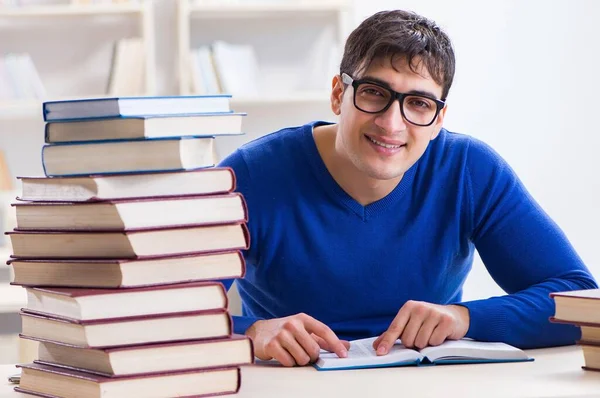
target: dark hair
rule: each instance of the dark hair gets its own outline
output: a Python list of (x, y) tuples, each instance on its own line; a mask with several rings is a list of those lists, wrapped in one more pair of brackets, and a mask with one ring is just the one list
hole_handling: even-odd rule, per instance
[(450, 39), (435, 22), (430, 20), (415, 13), (401, 10), (379, 12), (364, 20), (349, 36), (346, 42), (340, 68), (340, 74), (344, 72), (352, 75), (357, 72), (365, 69), (376, 59), (403, 57), (407, 61), (410, 68), (414, 73), (417, 66), (414, 61), (422, 62), (435, 82), (443, 88), (441, 99), (445, 100), (451, 87), (455, 71), (455, 56)]

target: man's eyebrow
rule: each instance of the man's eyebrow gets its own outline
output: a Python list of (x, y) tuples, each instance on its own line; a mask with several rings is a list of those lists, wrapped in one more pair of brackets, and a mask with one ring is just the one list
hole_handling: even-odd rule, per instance
[[(379, 78), (372, 76), (366, 75), (356, 80), (362, 80), (372, 82), (384, 87), (390, 90), (395, 91), (388, 82)], [(428, 91), (422, 90), (412, 90), (404, 94), (410, 94), (423, 96), (435, 99), (438, 99), (434, 93)]]

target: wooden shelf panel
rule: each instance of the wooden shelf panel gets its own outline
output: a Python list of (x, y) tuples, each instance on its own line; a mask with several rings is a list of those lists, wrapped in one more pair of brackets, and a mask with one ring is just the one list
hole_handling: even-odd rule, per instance
[(20, 17), (24, 18), (31, 17), (57, 17), (80, 16), (112, 15), (135, 14), (141, 14), (143, 11), (143, 4), (99, 4), (97, 5), (59, 5), (37, 6), (25, 6), (21, 7), (13, 6), (0, 6), (0, 18), (13, 18)]
[(216, 4), (211, 2), (203, 3), (191, 3), (189, 9), (191, 17), (195, 19), (207, 19), (220, 18), (225, 19), (274, 17), (284, 14), (313, 14), (336, 13), (344, 10), (349, 7), (347, 1), (340, 0), (338, 1), (318, 1), (277, 2), (267, 3), (269, 2), (226, 3)]
[(326, 92), (307, 92), (305, 93), (298, 93), (252, 97), (247, 97), (233, 96), (231, 100), (232, 105), (269, 105), (303, 103), (327, 103), (330, 99), (330, 93)]

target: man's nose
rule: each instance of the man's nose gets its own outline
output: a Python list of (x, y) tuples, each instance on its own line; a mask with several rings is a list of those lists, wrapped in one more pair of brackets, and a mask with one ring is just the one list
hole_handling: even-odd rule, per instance
[(396, 99), (389, 107), (385, 112), (383, 112), (376, 117), (375, 122), (378, 126), (387, 132), (394, 133), (394, 132), (403, 131), (406, 129), (406, 122), (403, 117), (401, 112), (399, 100)]

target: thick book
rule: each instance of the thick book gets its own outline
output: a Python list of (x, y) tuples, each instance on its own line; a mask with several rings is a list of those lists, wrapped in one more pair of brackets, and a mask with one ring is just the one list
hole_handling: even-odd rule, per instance
[(47, 123), (45, 129), (45, 143), (52, 143), (117, 140), (129, 140), (186, 136), (195, 137), (242, 135), (242, 120), (245, 114), (241, 113), (219, 114), (194, 114), (179, 116), (145, 116), (82, 120)]
[(132, 116), (183, 115), (194, 113), (210, 113), (231, 112), (230, 105), (230, 95), (195, 96), (134, 97), (93, 98), (61, 101), (51, 101), (43, 103), (43, 116), (45, 121), (54, 121), (96, 118), (108, 118)]
[(18, 200), (31, 201), (81, 202), (156, 197), (163, 197), (228, 193), (234, 191), (236, 186), (236, 179), (232, 169), (215, 167), (184, 171), (148, 173), (136, 173), (120, 175), (100, 175), (69, 177), (18, 177), (22, 185), (22, 195)]
[(13, 285), (32, 286), (46, 286), (88, 288), (127, 288), (160, 285), (165, 284), (241, 278), (245, 276), (245, 260), (240, 251), (230, 251), (204, 254), (182, 255), (145, 259), (135, 259), (131, 260), (123, 259), (109, 260), (88, 259), (67, 260), (61, 259), (56, 260), (40, 259), (12, 259), (7, 262), (12, 267), (14, 276)]
[(15, 203), (17, 230), (53, 230), (82, 231), (149, 229), (196, 225), (239, 223), (247, 221), (247, 211), (245, 202), (242, 196), (236, 193), (222, 195), (135, 199), (127, 199), (98, 202), (79, 202), (67, 203), (45, 202), (27, 202)]
[(45, 175), (49, 177), (60, 176), (94, 175), (170, 171), (181, 171), (214, 166), (215, 160), (214, 138), (210, 137), (203, 138), (177, 138), (125, 141), (113, 141), (57, 144), (44, 146), (42, 150), (42, 164)]
[(36, 287), (26, 288), (27, 294), (27, 305), (25, 311), (51, 317), (64, 317), (77, 320), (87, 320), (110, 319), (163, 314), (189, 312), (227, 308), (227, 294), (222, 284), (217, 282), (197, 282), (128, 289), (97, 289)]
[(372, 346), (377, 337), (351, 341), (347, 358), (340, 358), (334, 353), (323, 351), (313, 366), (320, 371), (367, 368), (410, 366), (419, 366), (478, 363), (519, 362), (532, 361), (524, 351), (504, 343), (495, 343), (481, 342), (464, 339), (456, 341), (447, 341), (438, 346), (427, 347), (420, 350), (405, 348), (398, 339), (387, 355), (378, 356)]
[(249, 337), (240, 335), (234, 335), (223, 338), (199, 340), (174, 343), (139, 345), (102, 349), (82, 348), (70, 345), (41, 341), (38, 346), (38, 358), (33, 362), (48, 365), (97, 374), (108, 377), (120, 377), (132, 375), (147, 374), (193, 369), (239, 366), (252, 364), (254, 360), (253, 347)]
[(600, 343), (592, 343), (578, 342), (581, 347), (584, 355), (584, 364), (583, 368), (587, 370), (591, 370), (600, 371)]
[(121, 398), (144, 397), (178, 397), (185, 398), (211, 396), (238, 393), (241, 382), (240, 369), (236, 367), (216, 369), (206, 369), (171, 372), (161, 374), (141, 375), (118, 378), (107, 377), (34, 363), (30, 364), (17, 365), (22, 371), (20, 383), (14, 390), (18, 392), (48, 398)]
[(588, 289), (586, 290), (568, 291), (551, 293), (550, 297), (554, 299), (555, 305), (555, 313), (553, 319), (559, 321), (587, 323), (591, 323), (600, 324), (600, 289)]
[(249, 245), (249, 237), (246, 225), (242, 224), (213, 225), (147, 230), (89, 232), (85, 231), (66, 232), (13, 231), (8, 233), (12, 246), (13, 258), (70, 258), (74, 259), (87, 258), (96, 259), (105, 258), (122, 259), (143, 258), (182, 254), (205, 253), (209, 252), (233, 250), (246, 250)]
[(215, 310), (124, 318), (83, 321), (68, 318), (43, 316), (25, 311), (20, 312), (22, 323), (22, 335), (31, 338), (89, 348), (100, 348), (193, 340), (226, 337), (232, 333), (232, 322), (229, 313), (224, 309)]
[(585, 343), (596, 344), (600, 344), (600, 323), (592, 323), (575, 321), (571, 321), (561, 320), (554, 317), (550, 317), (550, 322), (556, 323), (567, 324), (579, 327), (581, 332), (580, 342)]

